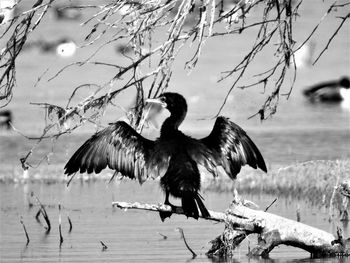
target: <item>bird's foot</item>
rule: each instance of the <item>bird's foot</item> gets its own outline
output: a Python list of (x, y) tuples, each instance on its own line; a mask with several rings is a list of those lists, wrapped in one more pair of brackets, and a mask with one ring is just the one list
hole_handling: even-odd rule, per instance
[(171, 207), (171, 210), (170, 212), (167, 212), (163, 211), (159, 211), (159, 212), (160, 217), (162, 221), (163, 223), (166, 218), (170, 218), (173, 213), (174, 212), (171, 212), (172, 211), (177, 211), (176, 210), (177, 207), (173, 205), (169, 202), (165, 202), (164, 205), (167, 205)]

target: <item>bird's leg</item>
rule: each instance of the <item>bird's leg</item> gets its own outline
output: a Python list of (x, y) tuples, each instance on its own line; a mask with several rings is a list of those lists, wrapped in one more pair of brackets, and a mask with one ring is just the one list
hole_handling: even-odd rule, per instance
[[(165, 196), (166, 194), (164, 204), (170, 206), (172, 210), (176, 210), (176, 206), (172, 205), (169, 201), (169, 190), (165, 190)], [(164, 222), (164, 220), (172, 215), (172, 212), (169, 212), (159, 211), (160, 219), (161, 217), (162, 222)]]

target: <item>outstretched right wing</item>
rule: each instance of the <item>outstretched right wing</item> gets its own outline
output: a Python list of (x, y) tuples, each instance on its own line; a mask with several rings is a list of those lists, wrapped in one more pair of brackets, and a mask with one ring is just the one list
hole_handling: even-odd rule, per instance
[(65, 166), (65, 174), (70, 175), (79, 171), (82, 173), (86, 172), (89, 174), (93, 172), (99, 173), (108, 166), (111, 169), (118, 171), (124, 176), (134, 179), (138, 179), (140, 183), (143, 183), (149, 176), (147, 163), (149, 158), (149, 153), (153, 148), (154, 142), (143, 137), (139, 134), (131, 127), (126, 123), (122, 121), (119, 121), (96, 133), (82, 145), (72, 156)]
[(210, 134), (206, 137), (198, 141), (194, 141), (188, 143), (188, 151), (193, 160), (205, 166), (208, 171), (215, 175), (216, 175), (215, 167), (223, 167), (228, 176), (232, 179), (235, 179), (237, 175), (240, 171), (242, 166), (247, 164), (255, 169), (258, 168), (267, 173), (267, 169), (263, 158), (258, 148), (241, 127), (231, 121), (227, 118), (221, 116), (218, 117)]
[(219, 115), (210, 134), (201, 140), (213, 153), (212, 158), (225, 169), (226, 173), (234, 180), (240, 171), (242, 166), (247, 164), (255, 169), (260, 168), (262, 171), (267, 172), (266, 164), (258, 148), (242, 128), (227, 118), (220, 116)]

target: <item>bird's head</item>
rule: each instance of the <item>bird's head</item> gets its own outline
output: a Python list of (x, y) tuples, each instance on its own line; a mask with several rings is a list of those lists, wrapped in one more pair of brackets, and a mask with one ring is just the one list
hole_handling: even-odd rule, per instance
[(162, 94), (157, 98), (153, 99), (148, 99), (147, 98), (146, 103), (154, 103), (159, 104), (164, 108), (165, 108), (172, 114), (186, 114), (187, 110), (187, 104), (185, 98), (181, 95), (177, 93), (167, 92)]
[(169, 131), (177, 130), (178, 128), (185, 118), (187, 111), (187, 105), (186, 101), (183, 96), (177, 93), (166, 92), (166, 93), (161, 94), (158, 98), (146, 100), (146, 103), (155, 103), (160, 105), (165, 108), (170, 112), (170, 116), (164, 122), (161, 129), (161, 134), (166, 135), (173, 134)]

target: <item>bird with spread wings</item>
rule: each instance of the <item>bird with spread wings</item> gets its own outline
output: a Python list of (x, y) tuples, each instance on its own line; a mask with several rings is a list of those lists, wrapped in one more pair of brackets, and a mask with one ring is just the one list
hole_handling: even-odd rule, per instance
[[(167, 92), (154, 99), (147, 100), (148, 103), (158, 103), (169, 111), (170, 115), (162, 125), (159, 138), (153, 141), (145, 138), (134, 130), (130, 125), (123, 121), (119, 121), (96, 133), (81, 146), (73, 155), (65, 166), (65, 173), (69, 176), (77, 172), (84, 173), (99, 173), (108, 166), (122, 175), (133, 179), (137, 179), (141, 184), (149, 178), (160, 177), (160, 184), (165, 193), (165, 204), (175, 207), (169, 202), (169, 195), (181, 199), (181, 206), (186, 216), (198, 219), (200, 210), (202, 217), (211, 217), (203, 202), (203, 199), (199, 193), (200, 189), (201, 176), (198, 166), (203, 166), (216, 177), (218, 167), (222, 167), (230, 178), (235, 179), (242, 166), (247, 164), (255, 169), (259, 168), (263, 171), (268, 172), (260, 151), (244, 130), (227, 118), (221, 116), (216, 119), (213, 129), (207, 137), (200, 139), (195, 139), (182, 133), (178, 128), (185, 118), (187, 111), (187, 103), (181, 94)], [(160, 214), (162, 221), (172, 213), (162, 212)]]

